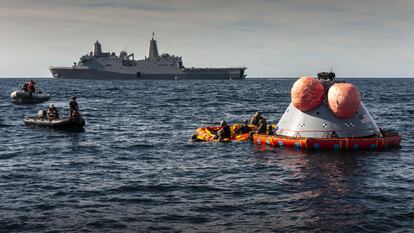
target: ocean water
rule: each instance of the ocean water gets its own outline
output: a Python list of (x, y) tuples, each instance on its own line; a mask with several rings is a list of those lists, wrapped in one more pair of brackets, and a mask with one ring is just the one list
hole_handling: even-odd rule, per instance
[[(250, 143), (187, 143), (188, 138), (198, 126), (217, 125), (223, 119), (230, 123), (239, 123), (258, 110), (262, 111), (269, 122), (276, 123), (290, 102), (289, 94), (293, 79), (251, 79), (239, 81), (89, 81), (37, 79), (43, 90), (51, 94), (51, 102), (34, 105), (17, 105), (10, 102), (9, 94), (22, 85), (23, 79), (0, 79), (0, 232), (279, 232), (411, 232), (414, 228), (414, 134), (414, 79), (349, 79), (361, 89), (364, 103), (380, 127), (399, 131), (403, 136), (401, 147), (382, 152), (334, 152), (326, 151), (312, 152), (257, 146)], [(65, 132), (25, 126), (21, 120), (54, 102), (62, 115), (66, 114), (70, 95), (77, 95), (79, 106), (87, 124), (84, 132)]]

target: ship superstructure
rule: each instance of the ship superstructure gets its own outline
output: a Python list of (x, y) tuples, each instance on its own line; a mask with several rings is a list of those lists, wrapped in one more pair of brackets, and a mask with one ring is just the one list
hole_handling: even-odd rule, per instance
[(228, 68), (185, 68), (181, 57), (176, 56), (165, 53), (159, 55), (157, 44), (153, 34), (149, 47), (148, 56), (141, 60), (135, 60), (134, 53), (129, 54), (125, 51), (121, 51), (118, 56), (113, 52), (102, 52), (102, 47), (98, 40), (94, 46), (94, 51), (82, 56), (78, 63), (74, 63), (73, 67), (49, 67), (54, 78), (61, 79), (152, 79), (243, 79), (246, 77), (245, 73), (246, 67)]

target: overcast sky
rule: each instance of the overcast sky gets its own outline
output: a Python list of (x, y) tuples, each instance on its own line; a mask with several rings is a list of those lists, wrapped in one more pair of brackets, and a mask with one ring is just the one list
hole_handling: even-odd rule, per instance
[(146, 55), (151, 34), (155, 32), (160, 53), (168, 52), (183, 57), (184, 65), (188, 67), (211, 67), (248, 66), (247, 74), (251, 77), (295, 77), (305, 75), (314, 75), (319, 71), (333, 69), (340, 77), (414, 77), (414, 0), (408, 0), (218, 0), (119, 0), (115, 1), (95, 0), (0, 0), (0, 76), (51, 76), (47, 67), (57, 65), (71, 65), (82, 55), (92, 50), (95, 40), (102, 42), (103, 50), (117, 52), (126, 49), (140, 59)]

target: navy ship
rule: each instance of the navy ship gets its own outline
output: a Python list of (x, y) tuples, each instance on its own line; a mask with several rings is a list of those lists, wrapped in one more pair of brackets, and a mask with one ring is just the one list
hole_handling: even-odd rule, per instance
[(245, 71), (247, 67), (225, 68), (188, 68), (183, 65), (182, 57), (171, 55), (167, 53), (159, 54), (156, 41), (153, 36), (150, 42), (148, 56), (141, 60), (135, 60), (133, 53), (129, 54), (125, 51), (121, 51), (119, 56), (112, 52), (102, 52), (102, 46), (97, 40), (94, 46), (94, 51), (82, 56), (77, 64), (76, 61), (72, 67), (51, 67), (49, 68), (54, 78), (59, 79), (88, 79), (111, 80), (116, 80), (127, 79), (131, 80), (154, 79), (203, 79), (207, 80), (214, 79), (244, 79), (246, 76)]

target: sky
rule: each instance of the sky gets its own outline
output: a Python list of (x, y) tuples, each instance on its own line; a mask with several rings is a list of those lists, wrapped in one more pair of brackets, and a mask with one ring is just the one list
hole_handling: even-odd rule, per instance
[(247, 66), (247, 77), (298, 77), (332, 69), (340, 77), (414, 77), (414, 1), (410, 0), (220, 0), (121, 0), (114, 1), (100, 0), (0, 0), (0, 77), (51, 77), (48, 66), (71, 66), (80, 56), (93, 50), (93, 43), (98, 39), (102, 44), (103, 50), (118, 53), (122, 50), (135, 53), (135, 58), (143, 58), (148, 52), (149, 41), (154, 31), (160, 52), (181, 56), (186, 67), (222, 67)]

